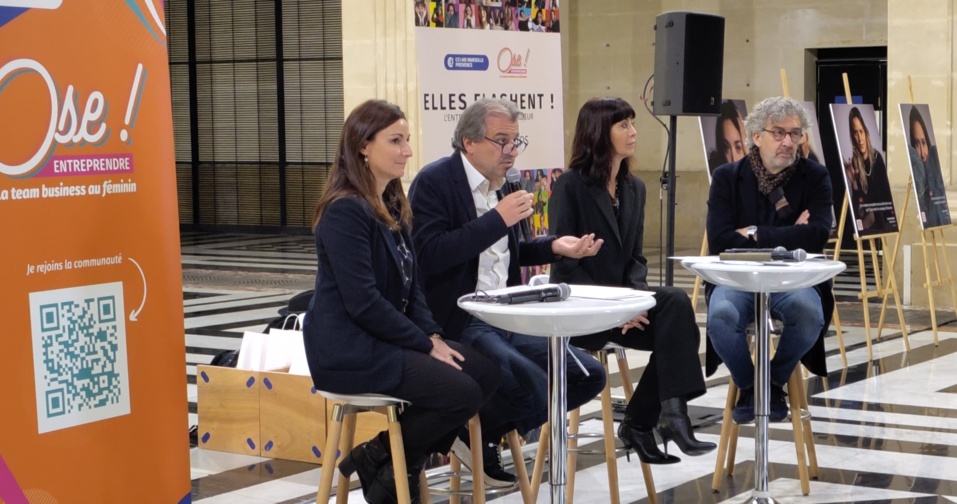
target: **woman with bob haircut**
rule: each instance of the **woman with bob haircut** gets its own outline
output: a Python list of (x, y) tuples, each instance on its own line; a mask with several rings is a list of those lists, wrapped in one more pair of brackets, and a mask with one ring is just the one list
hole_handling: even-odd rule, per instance
[[(667, 454), (667, 442), (673, 440), (686, 455), (702, 455), (714, 449), (715, 444), (696, 440), (687, 411), (687, 401), (705, 394), (706, 389), (698, 354), (700, 335), (688, 295), (677, 287), (650, 287), (647, 282), (647, 262), (642, 252), (646, 190), (644, 183), (630, 173), (630, 159), (635, 153), (636, 133), (633, 123), (636, 114), (630, 104), (619, 98), (594, 98), (585, 103), (579, 112), (568, 169), (556, 182), (549, 204), (550, 231), (559, 235), (580, 235), (592, 232), (605, 243), (596, 256), (577, 259), (563, 259), (553, 265), (550, 282), (624, 287), (655, 292), (656, 305), (619, 328), (571, 339), (574, 345), (591, 350), (599, 350), (610, 341), (629, 348), (652, 351), (650, 360), (641, 377), (617, 433), (627, 449), (635, 450), (641, 461), (650, 464), (669, 464), (679, 462), (680, 458)], [(657, 446), (655, 432), (664, 440), (665, 452), (661, 452)]]

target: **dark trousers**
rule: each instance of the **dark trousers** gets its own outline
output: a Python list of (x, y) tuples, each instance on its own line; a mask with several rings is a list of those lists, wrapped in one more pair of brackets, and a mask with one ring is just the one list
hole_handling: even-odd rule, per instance
[[(548, 387), (548, 338), (515, 333), (494, 327), (473, 317), (469, 321), (462, 333), (461, 342), (474, 348), (497, 363), (497, 371), (502, 378), (502, 386), (481, 411), (483, 441), (494, 442), (515, 428), (523, 437), (530, 430), (540, 426), (547, 420), (549, 400)], [(570, 347), (569, 352), (575, 356), (568, 356), (566, 364), (567, 406), (570, 411), (593, 399), (604, 388), (605, 373), (599, 362), (581, 350)], [(582, 364), (580, 368), (575, 358)]]
[[(407, 463), (411, 465), (420, 462), (431, 453), (448, 453), (456, 434), (493, 394), (501, 382), (495, 364), (481, 353), (455, 342), (447, 341), (448, 345), (463, 355), (465, 360), (459, 363), (463, 370), (458, 370), (423, 353), (410, 350), (403, 351), (403, 376), (397, 387), (382, 393), (411, 402), (399, 415)], [(383, 432), (379, 437), (384, 442), (388, 441), (387, 433)]]
[[(596, 350), (602, 348), (608, 340), (628, 348), (651, 351), (650, 360), (639, 381), (634, 394), (626, 409), (626, 417), (639, 427), (650, 428), (656, 426), (661, 409), (661, 402), (673, 398), (693, 399), (704, 394), (706, 389), (699, 356), (700, 332), (695, 321), (695, 316), (689, 297), (683, 290), (673, 287), (649, 287), (655, 294), (656, 304), (648, 313), (649, 324), (642, 330), (633, 328), (623, 335), (619, 328), (593, 335), (572, 339), (572, 343), (581, 347)], [(623, 379), (628, 379), (626, 370), (622, 370)]]

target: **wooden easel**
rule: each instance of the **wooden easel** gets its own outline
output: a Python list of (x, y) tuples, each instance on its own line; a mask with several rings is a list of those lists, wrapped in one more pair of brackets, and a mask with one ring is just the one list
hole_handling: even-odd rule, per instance
[[(925, 280), (924, 286), (927, 290), (935, 347), (939, 345), (935, 300), (933, 291), (934, 287), (949, 285), (956, 312), (957, 310), (957, 291), (946, 255), (946, 243), (943, 232), (954, 224), (947, 225), (923, 229), (920, 234), (924, 260)], [(904, 221), (907, 211), (913, 183), (913, 174), (908, 177), (907, 186), (905, 192), (905, 199), (899, 219), (900, 223)], [(878, 326), (878, 339), (880, 336), (885, 315), (887, 301), (885, 297), (882, 303), (881, 313)], [(932, 279), (928, 250), (928, 236), (931, 243), (934, 270), (936, 275)], [(915, 103), (911, 76), (908, 76), (908, 86), (910, 102)], [(944, 252), (944, 263), (946, 275), (941, 276), (940, 259), (940, 249)], [(893, 266), (901, 244), (899, 239), (892, 255), (891, 263)], [(919, 225), (923, 226), (918, 208), (917, 216)]]
[[(835, 297), (834, 307), (832, 317), (836, 332), (843, 364), (846, 369), (848, 364), (842, 333), (836, 299)], [(845, 201), (837, 236), (836, 240), (837, 244), (835, 250), (839, 248), (842, 237), (844, 221), (846, 216), (846, 210), (847, 206), (845, 193)], [(786, 71), (783, 67), (780, 70), (782, 84), (783, 96), (786, 98), (790, 97)], [(829, 239), (828, 244), (835, 240)], [(833, 283), (832, 285), (832, 297), (833, 295)]]
[[(893, 295), (898, 314), (905, 350), (910, 352), (910, 345), (903, 313), (898, 294), (894, 265), (897, 247), (895, 246), (891, 258), (886, 267), (887, 285), (881, 281), (881, 272), (876, 241), (880, 240), (884, 251), (889, 250), (888, 239), (896, 236), (895, 244), (900, 245), (900, 225), (898, 232), (861, 237), (857, 233), (855, 225), (855, 234), (854, 238), (857, 246), (861, 291), (858, 296), (862, 303), (865, 326), (865, 334), (869, 361), (873, 359), (868, 300), (873, 297), (880, 297), (882, 301), (882, 306), (886, 306), (888, 295)], [(871, 291), (867, 290), (863, 242), (869, 242), (871, 259), (874, 269), (876, 290)], [(849, 204), (846, 187), (845, 189), (845, 202), (843, 206), (838, 239), (835, 249), (834, 260), (839, 260), (841, 238)], [(851, 94), (847, 74), (843, 73), (843, 78), (846, 97), (848, 105), (852, 103)], [(884, 313), (882, 310), (880, 321), (882, 326)]]
[[(848, 205), (846, 190), (845, 191), (842, 208), (837, 228), (837, 234), (835, 238), (829, 238), (826, 243), (833, 246), (834, 252), (834, 260), (839, 260), (840, 250), (843, 237), (843, 231), (846, 220)], [(833, 318), (843, 363), (846, 369), (848, 364), (841, 328), (837, 300), (834, 294), (834, 289), (832, 283), (832, 295), (834, 298), (834, 305)]]

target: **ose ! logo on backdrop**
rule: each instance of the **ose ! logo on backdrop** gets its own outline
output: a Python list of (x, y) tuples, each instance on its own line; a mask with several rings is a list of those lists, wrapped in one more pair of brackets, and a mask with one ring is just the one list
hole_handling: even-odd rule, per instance
[[(71, 83), (61, 95), (59, 83), (41, 62), (26, 57), (0, 64), (0, 94), (6, 89), (8, 93), (31, 92), (38, 90), (35, 80), (19, 87), (9, 85), (20, 76), (32, 74), (40, 79), (39, 86), (48, 96), (50, 115), (41, 121), (45, 125), (35, 141), (21, 147), (30, 151), (15, 160), (0, 158), (0, 174), (18, 178), (25, 178), (34, 176), (77, 175), (89, 174), (91, 170), (119, 173), (132, 173), (131, 156), (87, 156), (83, 159), (61, 159), (58, 167), (54, 152), (58, 146), (90, 145), (96, 147), (104, 144), (110, 138), (110, 128), (105, 124), (110, 103), (101, 91), (93, 90), (83, 99)], [(148, 33), (165, 48), (166, 31), (161, 15), (164, 0), (123, 0), (127, 6)], [(128, 145), (132, 142), (132, 130), (135, 125), (139, 102), (146, 82), (147, 72), (143, 64), (138, 64), (133, 73), (130, 95), (120, 113), (123, 120), (119, 133), (120, 140)], [(57, 10), (61, 5), (63, 0), (0, 0), (0, 27), (30, 9)], [(8, 101), (22, 99), (7, 96)]]
[[(29, 177), (37, 174), (39, 168), (47, 166), (50, 171), (56, 168), (55, 158), (50, 162), (57, 145), (66, 147), (88, 144), (95, 146), (103, 145), (110, 136), (110, 129), (105, 123), (110, 105), (102, 92), (94, 90), (87, 95), (84, 106), (79, 106), (83, 99), (72, 84), (67, 86), (62, 97), (58, 96), (59, 87), (47, 69), (38, 61), (24, 58), (11, 61), (0, 67), (0, 92), (7, 88), (9, 93), (9, 84), (18, 77), (33, 74), (40, 78), (49, 101), (49, 117), (44, 132), (39, 135), (36, 144), (30, 146), (31, 153), (25, 162), (8, 164), (0, 159), (0, 173), (13, 177)], [(135, 124), (138, 107), (147, 73), (143, 64), (138, 64), (132, 79), (131, 91), (126, 104), (122, 128), (119, 134), (121, 140), (127, 144), (133, 143), (131, 132)], [(114, 169), (112, 162), (108, 171), (127, 173), (133, 170), (127, 163)], [(73, 174), (86, 174), (85, 163)], [(97, 169), (103, 164), (98, 162)]]
[(523, 54), (519, 51), (506, 47), (499, 51), (497, 59), (497, 65), (499, 70), (503, 75), (500, 77), (507, 78), (525, 78), (527, 75), (527, 67), (530, 56), (531, 49), (526, 49)]

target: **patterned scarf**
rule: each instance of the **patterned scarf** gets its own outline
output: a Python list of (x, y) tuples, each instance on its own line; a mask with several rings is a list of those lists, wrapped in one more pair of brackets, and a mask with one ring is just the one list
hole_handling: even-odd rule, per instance
[(764, 166), (757, 146), (752, 146), (749, 153), (749, 157), (751, 168), (757, 179), (760, 192), (765, 195), (771, 194), (776, 188), (784, 186), (795, 172), (800, 159), (799, 157), (789, 166), (777, 174), (770, 173)]
[(757, 146), (752, 146), (748, 155), (752, 170), (756, 177), (758, 182), (759, 191), (767, 197), (774, 206), (776, 212), (780, 218), (788, 218), (792, 214), (790, 206), (783, 192), (783, 187), (789, 180), (796, 171), (801, 156), (798, 156), (793, 163), (777, 174), (773, 174), (768, 171), (764, 165)]

